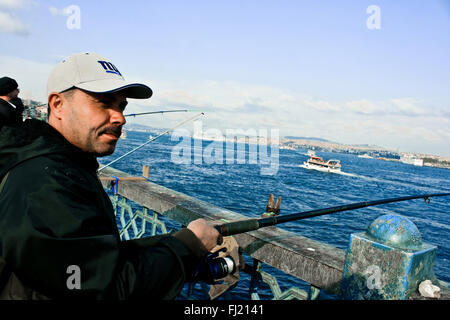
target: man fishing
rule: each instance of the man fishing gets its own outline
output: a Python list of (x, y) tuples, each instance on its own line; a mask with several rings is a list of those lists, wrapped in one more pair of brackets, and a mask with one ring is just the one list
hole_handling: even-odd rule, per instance
[(113, 153), (125, 121), (123, 114), (128, 98), (143, 99), (150, 98), (153, 92), (148, 86), (126, 81), (115, 65), (102, 56), (92, 53), (72, 55), (54, 68), (48, 79), (47, 89), (49, 110), (48, 123), (30, 119), (18, 127), (4, 127), (0, 132), (0, 299), (13, 299), (77, 298), (84, 299), (172, 299), (178, 295), (184, 284), (193, 273), (200, 259), (220, 241), (221, 237), (218, 231), (201, 219), (196, 220), (176, 233), (126, 241), (120, 240), (112, 205), (97, 176), (98, 164), (96, 158)]

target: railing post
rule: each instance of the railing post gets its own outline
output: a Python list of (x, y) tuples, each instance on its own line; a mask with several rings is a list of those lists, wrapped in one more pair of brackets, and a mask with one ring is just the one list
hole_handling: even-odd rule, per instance
[(376, 219), (365, 232), (351, 235), (345, 262), (341, 287), (341, 295), (342, 299), (375, 300), (406, 300), (416, 293), (420, 283), (425, 280), (437, 281), (433, 270), (436, 256), (437, 247), (429, 244), (423, 243), (421, 235), (415, 224), (405, 217), (397, 215), (385, 215)]
[(257, 292), (258, 288), (258, 282), (263, 279), (261, 279), (261, 273), (260, 275), (261, 267), (261, 263), (258, 259), (253, 259), (253, 266), (252, 266), (250, 274), (251, 274), (251, 278), (249, 288), (249, 293), (252, 301), (253, 300), (260, 300), (259, 296)]
[(142, 172), (143, 177), (146, 177), (144, 178), (149, 179), (149, 173), (150, 167), (145, 165), (143, 165), (143, 174)]

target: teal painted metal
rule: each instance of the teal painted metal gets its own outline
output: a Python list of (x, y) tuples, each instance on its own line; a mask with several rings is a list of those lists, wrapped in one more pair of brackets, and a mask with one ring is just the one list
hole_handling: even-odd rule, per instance
[(406, 217), (395, 215), (386, 215), (378, 218), (368, 227), (366, 232), (351, 235), (346, 257), (341, 285), (341, 298), (346, 299), (388, 300), (393, 299), (404, 300), (415, 294), (420, 283), (426, 279), (437, 281), (433, 271), (437, 247), (423, 242), (419, 231), (415, 225)]
[(272, 300), (291, 300), (295, 299), (300, 300), (306, 300), (310, 299), (313, 300), (317, 298), (319, 294), (320, 290), (310, 285), (310, 291), (309, 293), (297, 287), (291, 287), (286, 290), (282, 291), (278, 282), (276, 278), (269, 273), (262, 270), (262, 263), (256, 259), (254, 259), (254, 265), (251, 274), (250, 294), (251, 300), (261, 300), (259, 295), (257, 291), (260, 281), (268, 285), (270, 289), (273, 296)]
[[(133, 210), (130, 204), (128, 203), (126, 198), (118, 195), (110, 196), (111, 202), (113, 206), (115, 214), (119, 218), (120, 224), (118, 224), (120, 237), (125, 240), (136, 238), (140, 238), (145, 235), (150, 236), (158, 234), (164, 234), (168, 232), (165, 223), (159, 219), (159, 216), (155, 211), (151, 216), (147, 208), (141, 207), (142, 210)], [(147, 233), (147, 223), (151, 223), (151, 231)]]
[(394, 247), (404, 249), (419, 249), (422, 244), (422, 237), (417, 227), (410, 220), (398, 215), (394, 215), (388, 214), (389, 215), (384, 215), (376, 219), (367, 229), (367, 235), (376, 241), (388, 244)]
[[(263, 282), (269, 285), (271, 291), (273, 295), (273, 300), (290, 300), (294, 299), (303, 300), (308, 300), (308, 293), (305, 291), (297, 287), (292, 287), (284, 291), (282, 291), (280, 287), (276, 278), (269, 273), (260, 270), (261, 277)], [(255, 300), (260, 300), (257, 293), (251, 297)]]
[[(121, 239), (127, 240), (144, 236), (142, 235), (150, 236), (162, 233), (167, 233), (165, 223), (159, 219), (159, 214), (155, 212), (151, 215), (146, 207), (142, 207), (138, 210), (134, 210), (126, 198), (116, 194), (110, 197), (116, 215), (121, 223), (118, 226)], [(255, 259), (257, 268), (252, 275), (252, 282), (255, 286), (253, 291), (250, 296), (252, 300), (261, 300), (256, 290), (258, 280), (268, 284), (273, 295), (273, 300), (288, 300), (295, 299), (304, 300), (312, 298), (313, 299), (317, 298), (319, 289), (311, 287), (310, 293), (296, 287), (292, 287), (284, 291), (282, 291), (276, 278), (270, 274), (261, 270), (261, 262)], [(180, 294), (181, 298), (192, 299), (194, 295), (201, 296), (208, 300), (209, 296), (209, 286), (203, 283), (189, 283), (185, 291)], [(151, 232), (146, 232), (146, 223), (151, 223)], [(200, 286), (199, 290), (195, 289)]]
[(308, 296), (308, 300), (317, 300), (319, 297), (320, 292), (320, 288), (315, 287), (312, 285), (311, 284)]

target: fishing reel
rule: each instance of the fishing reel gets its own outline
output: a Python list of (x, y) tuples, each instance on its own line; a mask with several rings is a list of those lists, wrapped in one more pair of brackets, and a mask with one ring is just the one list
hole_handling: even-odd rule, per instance
[(211, 252), (207, 254), (203, 261), (199, 264), (194, 272), (192, 282), (202, 281), (208, 284), (216, 284), (216, 281), (236, 272), (236, 264), (234, 260), (231, 256), (219, 257), (219, 252), (226, 252), (228, 248), (221, 248), (215, 252)]

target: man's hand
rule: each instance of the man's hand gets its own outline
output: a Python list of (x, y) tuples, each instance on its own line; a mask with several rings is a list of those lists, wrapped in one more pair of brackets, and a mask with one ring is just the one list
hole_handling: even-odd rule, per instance
[(223, 239), (219, 232), (212, 226), (207, 224), (206, 220), (202, 219), (198, 219), (193, 221), (188, 224), (187, 228), (191, 230), (203, 244), (208, 251), (212, 250), (215, 246), (222, 243)]

